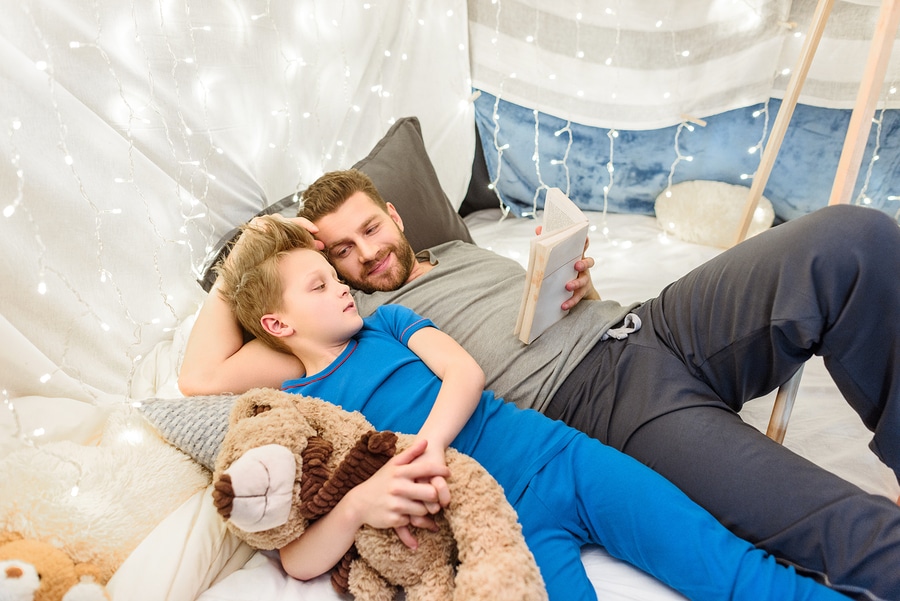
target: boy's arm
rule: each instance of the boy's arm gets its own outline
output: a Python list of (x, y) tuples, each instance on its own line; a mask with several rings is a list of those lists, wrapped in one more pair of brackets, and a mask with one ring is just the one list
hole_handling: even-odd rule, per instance
[[(443, 382), (431, 412), (418, 433), (417, 438), (428, 440), (428, 448), (422, 460), (437, 462), (445, 466), (444, 452), (462, 429), (478, 405), (485, 386), (485, 374), (473, 357), (450, 336), (433, 327), (424, 327), (410, 337), (408, 346)], [(449, 503), (449, 490), (443, 478), (432, 479), (440, 500), (440, 505), (445, 506)], [(439, 510), (439, 506), (431, 505), (429, 509), (433, 514)]]
[(462, 429), (474, 411), (484, 391), (485, 376), (483, 371), (471, 355), (450, 336), (433, 327), (425, 327), (414, 333), (409, 339), (408, 346), (442, 381), (441, 389), (430, 413), (417, 436), (429, 440), (429, 450), (445, 450)]
[(226, 302), (219, 296), (218, 287), (214, 285), (202, 307), (189, 336), (178, 379), (179, 390), (187, 396), (205, 394), (231, 393), (238, 394), (255, 387), (269, 387), (278, 388), (287, 379), (300, 376), (304, 373), (303, 366), (296, 357), (272, 349), (258, 340), (253, 340), (244, 345), (243, 331)]
[(413, 462), (426, 450), (426, 441), (420, 440), (392, 458), (370, 478), (349, 491), (330, 512), (309, 526), (303, 534), (280, 550), (280, 558), (285, 571), (294, 578), (306, 580), (319, 576), (337, 563), (353, 543), (357, 531), (364, 523), (376, 528), (394, 528), (405, 544), (415, 549), (417, 543), (406, 528), (410, 525), (432, 529), (436, 527), (424, 504), (433, 503), (437, 500), (433, 486), (418, 481), (448, 475), (446, 468), (435, 470), (426, 464)]

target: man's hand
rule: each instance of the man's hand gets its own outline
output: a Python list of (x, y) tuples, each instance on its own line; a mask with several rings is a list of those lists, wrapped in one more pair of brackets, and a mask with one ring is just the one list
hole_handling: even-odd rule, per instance
[[(314, 223), (305, 218), (299, 217), (287, 218), (277, 212), (268, 217), (296, 223), (314, 235), (318, 233), (319, 229)], [(265, 220), (255, 216), (248, 224), (250, 227), (265, 228)], [(318, 250), (324, 250), (324, 243), (316, 239), (314, 244)], [(232, 252), (240, 246), (240, 239), (239, 237)]]
[[(576, 262), (574, 266), (577, 273), (576, 279), (568, 281), (565, 286), (568, 291), (572, 292), (572, 296), (561, 305), (561, 310), (568, 310), (574, 307), (583, 299), (596, 300), (602, 299), (594, 286), (591, 279), (590, 269), (594, 266), (595, 262), (592, 257), (587, 257), (586, 254), (589, 244), (589, 239), (586, 239), (584, 247), (582, 259)], [(536, 235), (540, 235), (543, 226), (536, 226), (535, 231)]]

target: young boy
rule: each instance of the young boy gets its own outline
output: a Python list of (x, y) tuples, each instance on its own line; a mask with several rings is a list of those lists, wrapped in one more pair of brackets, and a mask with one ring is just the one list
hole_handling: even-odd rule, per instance
[(628, 457), (574, 429), (532, 410), (522, 410), (484, 390), (484, 375), (474, 359), (429, 321), (398, 305), (386, 305), (364, 320), (359, 315), (347, 286), (341, 282), (304, 227), (276, 216), (251, 222), (221, 268), (218, 289), (242, 325), (264, 343), (294, 355), (305, 368), (305, 376), (284, 382), (285, 391), (322, 398), (363, 414), (377, 429), (417, 433), (417, 443), (347, 494), (334, 509), (280, 551), (285, 570), (294, 577), (307, 580), (327, 571), (347, 551), (359, 526), (395, 527), (408, 546), (416, 542), (405, 526), (430, 526), (429, 516), (448, 503), (444, 451), (449, 445), (475, 458), (498, 480), (519, 516), (526, 541), (533, 552), (552, 600), (596, 598), (580, 560), (580, 547), (590, 543), (602, 544), (610, 553), (641, 568), (692, 599), (817, 599), (843, 599), (839, 594), (804, 577), (734, 535), (662, 477)]

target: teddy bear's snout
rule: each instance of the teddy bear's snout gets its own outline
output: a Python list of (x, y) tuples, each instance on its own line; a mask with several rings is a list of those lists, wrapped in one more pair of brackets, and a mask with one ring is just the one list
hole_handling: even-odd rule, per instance
[(5, 572), (7, 579), (16, 579), (21, 578), (24, 574), (23, 570), (19, 566), (11, 565), (6, 568)]

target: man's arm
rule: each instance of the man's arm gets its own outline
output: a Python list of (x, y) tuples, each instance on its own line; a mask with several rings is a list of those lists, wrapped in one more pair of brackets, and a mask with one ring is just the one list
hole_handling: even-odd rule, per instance
[(189, 336), (178, 380), (179, 389), (187, 396), (206, 394), (232, 393), (239, 394), (255, 387), (268, 387), (279, 388), (286, 379), (302, 376), (305, 370), (297, 357), (276, 351), (256, 339), (244, 344), (243, 331), (227, 304), (218, 293), (218, 287), (214, 285), (203, 305)]
[[(575, 263), (575, 268), (578, 274), (574, 280), (567, 282), (566, 289), (572, 292), (572, 297), (563, 303), (561, 307), (564, 311), (570, 309), (584, 299), (593, 300), (598, 300), (602, 299), (592, 283), (590, 271), (594, 264), (594, 258), (583, 256), (583, 258)], [(585, 245), (585, 252), (587, 249), (588, 241)]]
[[(257, 339), (244, 343), (243, 330), (228, 305), (219, 295), (217, 282), (211, 290), (201, 309), (190, 333), (178, 379), (179, 390), (186, 396), (206, 394), (235, 393), (239, 394), (255, 387), (279, 388), (285, 380), (302, 376), (306, 372), (301, 362), (295, 356), (274, 350)], [(314, 234), (318, 232), (318, 228), (305, 218), (290, 218)], [(241, 241), (239, 237), (225, 260), (240, 252)], [(322, 249), (323, 243), (316, 241), (317, 248)]]

